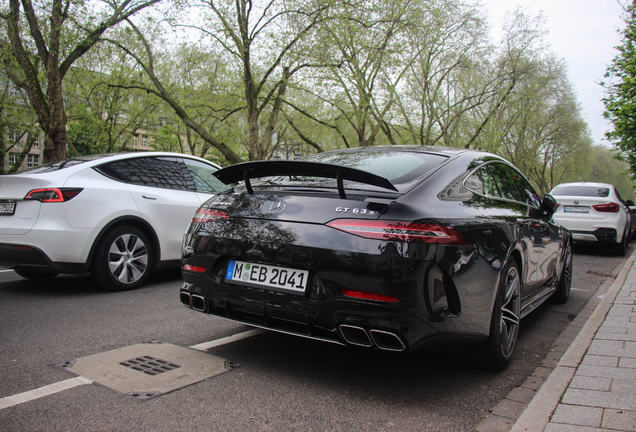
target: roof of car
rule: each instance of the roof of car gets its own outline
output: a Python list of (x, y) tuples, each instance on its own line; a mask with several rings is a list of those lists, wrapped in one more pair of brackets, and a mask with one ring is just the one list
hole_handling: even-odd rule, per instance
[[(217, 164), (202, 158), (196, 156), (171, 152), (160, 152), (149, 151), (145, 152), (135, 152), (109, 153), (93, 155), (87, 155), (69, 158), (63, 161), (54, 162), (19, 171), (9, 175), (23, 175), (48, 173), (63, 170), (68, 173), (67, 169), (72, 169), (77, 171), (113, 160), (118, 160), (130, 158), (149, 157), (184, 157), (215, 165), (220, 168)], [(91, 163), (88, 165), (84, 164), (87, 162)]]
[(606, 187), (611, 188), (615, 186), (613, 185), (608, 183), (588, 182), (570, 182), (568, 183), (561, 183), (554, 187), (555, 188), (563, 186), (582, 186), (601, 187)]
[(478, 150), (460, 148), (441, 146), (431, 146), (409, 145), (384, 145), (382, 146), (356, 147), (352, 148), (330, 150), (330, 152), (348, 152), (371, 151), (375, 152), (380, 151), (406, 151), (426, 153), (430, 153), (443, 154), (449, 156), (470, 152), (485, 153)]

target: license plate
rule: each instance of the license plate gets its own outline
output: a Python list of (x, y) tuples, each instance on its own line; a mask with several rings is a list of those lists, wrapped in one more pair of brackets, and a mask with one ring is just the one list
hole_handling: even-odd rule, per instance
[(0, 203), (0, 215), (13, 215), (15, 211), (15, 202), (11, 202), (7, 203)]
[(306, 290), (309, 272), (305, 270), (299, 270), (275, 266), (230, 260), (226, 274), (226, 281), (231, 283), (266, 288), (277, 290), (289, 291), (302, 294)]
[(564, 212), (568, 212), (585, 213), (589, 213), (589, 207), (583, 206), (565, 206), (564, 208)]

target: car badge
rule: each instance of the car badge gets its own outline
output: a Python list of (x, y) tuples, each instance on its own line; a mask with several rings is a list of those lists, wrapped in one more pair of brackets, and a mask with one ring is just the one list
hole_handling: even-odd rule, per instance
[(273, 214), (278, 214), (282, 213), (285, 209), (286, 205), (285, 201), (281, 200), (279, 200), (271, 205), (270, 209), (270, 213)]
[(575, 205), (578, 205), (579, 203), (578, 199), (577, 201), (576, 199), (574, 202)]

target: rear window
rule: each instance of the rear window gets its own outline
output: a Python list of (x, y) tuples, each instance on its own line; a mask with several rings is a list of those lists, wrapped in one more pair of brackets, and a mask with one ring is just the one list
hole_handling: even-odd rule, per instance
[(365, 171), (381, 176), (389, 180), (393, 185), (397, 185), (410, 182), (420, 177), (447, 160), (447, 156), (433, 154), (413, 152), (362, 151), (364, 152), (347, 152), (325, 153), (318, 154), (308, 158), (306, 160), (340, 165)]
[(550, 193), (555, 196), (571, 196), (594, 197), (608, 197), (610, 193), (610, 189), (605, 187), (591, 186), (571, 185), (573, 186), (558, 186)]

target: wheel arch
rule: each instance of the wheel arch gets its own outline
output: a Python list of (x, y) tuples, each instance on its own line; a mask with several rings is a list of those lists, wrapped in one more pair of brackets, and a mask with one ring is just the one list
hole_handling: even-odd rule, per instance
[(115, 228), (123, 226), (131, 226), (136, 228), (143, 232), (150, 242), (154, 252), (153, 261), (151, 265), (151, 273), (157, 270), (160, 261), (161, 253), (161, 246), (157, 235), (153, 227), (145, 220), (141, 218), (133, 216), (123, 216), (113, 220), (103, 227), (95, 239), (90, 250), (88, 262), (89, 268), (91, 267), (97, 247), (106, 233)]
[[(521, 252), (517, 249), (513, 249), (510, 254), (510, 257), (514, 258), (518, 267), (518, 268), (520, 275), (523, 275), (524, 268), (523, 264), (523, 260)], [(523, 278), (521, 278), (522, 282)]]

